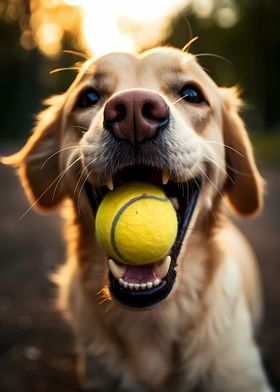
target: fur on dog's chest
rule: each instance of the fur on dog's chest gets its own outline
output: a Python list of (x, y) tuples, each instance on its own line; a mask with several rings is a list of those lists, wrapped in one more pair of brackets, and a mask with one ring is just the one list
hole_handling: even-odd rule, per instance
[[(178, 363), (177, 349), (178, 345), (174, 343), (174, 331), (167, 329), (165, 324), (160, 325), (156, 319), (150, 320), (147, 315), (137, 312), (134, 313), (130, 312), (126, 315), (126, 319), (122, 318), (114, 318), (113, 308), (109, 313), (108, 318), (109, 328), (96, 318), (91, 328), (91, 338), (88, 334), (88, 337), (92, 342), (86, 346), (90, 357), (95, 357), (95, 367), (97, 362), (112, 378), (120, 380), (121, 384), (127, 385), (140, 383), (156, 390), (160, 389), (164, 385), (165, 381), (171, 377)], [(87, 373), (91, 373), (90, 368)]]
[(136, 335), (132, 340), (139, 342), (134, 345), (130, 338), (127, 342), (127, 350), (128, 354), (126, 358), (124, 358), (124, 365), (126, 369), (128, 368), (137, 379), (145, 384), (155, 388), (161, 386), (170, 375), (172, 371), (173, 366), (172, 362), (173, 358), (173, 352), (172, 347), (169, 342), (162, 341), (160, 345), (158, 343), (154, 343), (151, 337), (145, 338), (140, 340)]

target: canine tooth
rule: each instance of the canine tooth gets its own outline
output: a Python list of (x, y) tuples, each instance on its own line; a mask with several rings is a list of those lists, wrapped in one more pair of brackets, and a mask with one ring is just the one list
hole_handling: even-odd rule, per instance
[(155, 264), (155, 269), (158, 277), (162, 279), (167, 275), (170, 265), (171, 261), (171, 257), (170, 256), (166, 256), (166, 258), (160, 263), (156, 265)]
[(160, 279), (156, 279), (153, 283), (154, 288), (155, 287), (159, 285), (160, 283)]
[(124, 275), (126, 267), (118, 265), (113, 259), (109, 259), (108, 262), (110, 270), (115, 278), (118, 280)]
[(134, 286), (134, 284), (133, 283), (129, 283), (128, 286), (130, 290), (133, 290)]
[(112, 191), (114, 188), (112, 175), (110, 175), (107, 177), (106, 184), (108, 188), (108, 189)]
[(167, 169), (163, 169), (162, 176), (162, 181), (163, 185), (166, 185), (168, 182), (171, 176), (171, 174), (169, 170)]
[(124, 282), (125, 281), (121, 278), (119, 278), (119, 284), (122, 286)]
[(136, 284), (138, 283), (134, 284), (134, 286), (135, 290), (139, 290), (140, 288), (140, 284)]
[(126, 288), (128, 287), (128, 284), (125, 280), (123, 283), (123, 287)]
[(142, 290), (145, 290), (146, 288), (146, 283), (141, 283), (141, 285), (140, 285)]
[(153, 283), (152, 282), (148, 282), (147, 284), (147, 288), (150, 289), (153, 287)]

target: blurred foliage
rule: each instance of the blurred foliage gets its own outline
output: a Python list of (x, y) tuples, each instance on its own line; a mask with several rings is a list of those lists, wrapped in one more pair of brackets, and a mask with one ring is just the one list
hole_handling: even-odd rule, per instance
[(263, 166), (267, 167), (276, 168), (280, 168), (280, 156), (279, 152), (280, 140), (280, 133), (267, 132), (265, 133), (251, 134), (251, 140), (254, 147), (254, 151), (257, 162)]
[[(72, 19), (69, 19), (69, 12), (65, 15), (58, 6), (61, 1), (52, 0), (44, 1), (30, 0), (0, 0), (0, 69), (1, 75), (0, 82), (1, 128), (0, 135), (1, 139), (21, 138), (25, 139), (32, 127), (34, 120), (34, 116), (41, 108), (41, 101), (50, 95), (64, 91), (70, 83), (74, 76), (72, 71), (52, 75), (48, 74), (55, 68), (71, 66), (77, 58), (61, 52), (61, 48), (80, 48), (80, 44), (75, 38), (74, 32), (80, 21), (76, 11), (72, 10)], [(60, 23), (64, 30), (60, 35), (60, 41), (52, 35), (40, 33), (40, 29), (43, 24), (47, 26), (55, 21)], [(62, 25), (63, 14), (67, 22)], [(52, 13), (49, 12), (51, 3), (53, 3)], [(44, 3), (45, 7), (40, 7), (40, 3)], [(69, 33), (72, 26), (73, 34)], [(73, 14), (75, 18), (75, 25), (73, 21)]]
[[(280, 18), (280, 0), (193, 0), (179, 16), (172, 20), (169, 32), (164, 42), (181, 48), (191, 37), (190, 26), (199, 39), (191, 47), (192, 52), (199, 55), (199, 60), (218, 84), (228, 86), (236, 84), (240, 85), (247, 104), (245, 115), (252, 131), (260, 132), (264, 129), (276, 130), (280, 123), (280, 116), (278, 108), (278, 88), (280, 81), (278, 66), (280, 55), (280, 38), (278, 22)], [(72, 7), (61, 0), (0, 0), (0, 67), (1, 77), (0, 82), (1, 128), (0, 135), (1, 139), (25, 138), (32, 126), (34, 113), (40, 110), (42, 98), (64, 91), (76, 75), (71, 71), (48, 75), (52, 69), (71, 66), (81, 58), (62, 52), (62, 48), (84, 51), (80, 33), (81, 15), (78, 7)], [(220, 58), (201, 54), (205, 52), (225, 57), (231, 64)]]
[(172, 31), (164, 42), (182, 48), (188, 38), (188, 23), (191, 27), (194, 35), (198, 35), (199, 39), (191, 46), (192, 53), (211, 53), (225, 57), (231, 64), (218, 58), (206, 56), (199, 57), (199, 62), (205, 67), (216, 82), (220, 85), (226, 86), (239, 85), (246, 103), (245, 114), (252, 132), (259, 132), (265, 129), (276, 130), (280, 125), (280, 114), (278, 106), (278, 91), (280, 84), (279, 62), (280, 58), (280, 35), (279, 31), (280, 9), (280, 0), (240, 0), (235, 2), (238, 19), (233, 26), (226, 28), (219, 26), (215, 17), (222, 3), (229, 3), (225, 1), (216, 2), (216, 6), (209, 15), (204, 18), (199, 18), (187, 8), (186, 13), (186, 18), (180, 16), (173, 21)]

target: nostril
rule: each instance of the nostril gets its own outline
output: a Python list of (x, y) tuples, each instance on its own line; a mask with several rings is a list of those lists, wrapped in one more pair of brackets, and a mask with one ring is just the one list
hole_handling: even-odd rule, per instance
[(124, 120), (127, 114), (126, 106), (125, 105), (120, 103), (121, 104), (117, 104), (115, 108), (115, 117), (110, 121), (119, 122), (123, 120)]
[(144, 103), (142, 107), (141, 113), (143, 117), (151, 121), (154, 121), (158, 123), (163, 123), (167, 121), (169, 116), (169, 111), (168, 107), (164, 101), (162, 100), (163, 101), (148, 102)]
[(155, 115), (154, 105), (150, 103), (145, 103), (142, 108), (142, 114), (146, 119), (153, 120), (158, 120), (158, 116)]
[(125, 119), (127, 115), (127, 111), (126, 106), (122, 103), (118, 103), (110, 102), (105, 108), (104, 115), (104, 119), (106, 123), (111, 124), (118, 122), (120, 122)]

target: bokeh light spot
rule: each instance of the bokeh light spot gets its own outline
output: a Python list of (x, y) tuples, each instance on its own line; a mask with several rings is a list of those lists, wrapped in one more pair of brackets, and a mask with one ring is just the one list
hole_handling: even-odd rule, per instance
[(193, 5), (193, 9), (196, 15), (200, 18), (205, 18), (203, 19), (209, 18), (213, 15), (212, 14), (214, 7), (214, 1), (212, 0), (196, 0)]
[(238, 19), (238, 14), (237, 9), (233, 4), (230, 6), (223, 7), (217, 10), (216, 17), (216, 21), (219, 26), (223, 28), (230, 28), (234, 26), (237, 23)]
[(43, 24), (37, 29), (35, 38), (39, 48), (42, 52), (49, 56), (54, 56), (58, 54), (60, 52), (61, 48), (61, 40), (63, 36), (63, 31), (59, 25), (55, 23), (47, 23)]

